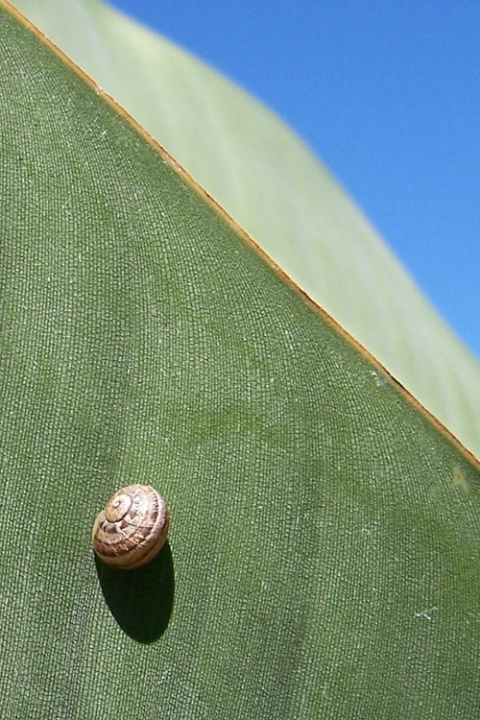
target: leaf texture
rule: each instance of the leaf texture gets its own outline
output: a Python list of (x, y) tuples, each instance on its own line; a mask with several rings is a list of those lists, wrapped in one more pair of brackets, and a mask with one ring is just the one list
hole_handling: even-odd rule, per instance
[(480, 450), (478, 411), (480, 404), (480, 366), (428, 303), (374, 229), (322, 165), (282, 122), (241, 90), (196, 59), (97, 0), (16, 0), (16, 4), (117, 100), (191, 173), (298, 283), (368, 349), (478, 456)]
[[(336, 718), (341, 717), (476, 718), (479, 692), (478, 605), (480, 526), (478, 465), (396, 385), (386, 373), (286, 279), (184, 173), (91, 86), (1, 4), (0, 64), (2, 213), (0, 334), (2, 579), (1, 583), (0, 690), (3, 718), (105, 718)], [(111, 573), (93, 558), (90, 535), (95, 516), (112, 491), (131, 482), (152, 483), (166, 496), (173, 516), (169, 543), (156, 564), (130, 574)]]

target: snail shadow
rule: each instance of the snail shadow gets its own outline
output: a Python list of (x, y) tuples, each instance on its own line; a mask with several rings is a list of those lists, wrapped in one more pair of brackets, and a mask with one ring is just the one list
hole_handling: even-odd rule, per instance
[(114, 618), (125, 633), (138, 642), (146, 644), (151, 643), (160, 638), (167, 628), (173, 607), (174, 589), (174, 573), (171, 549), (168, 540), (160, 553), (149, 564), (134, 570), (121, 570), (107, 565), (94, 556), (98, 578), (106, 602)]

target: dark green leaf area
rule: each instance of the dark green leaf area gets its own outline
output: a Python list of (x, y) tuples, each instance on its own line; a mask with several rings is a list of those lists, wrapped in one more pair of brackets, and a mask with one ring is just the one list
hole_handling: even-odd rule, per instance
[[(2, 232), (0, 250), (1, 525), (2, 529), (0, 679), (3, 718), (148, 718), (478, 718), (480, 541), (478, 469), (367, 359), (303, 299), (169, 163), (72, 71), (2, 9), (0, 43)], [(136, 573), (104, 581), (93, 558), (90, 535), (94, 517), (114, 490), (131, 482), (151, 483), (167, 497), (172, 517), (164, 588), (150, 576), (153, 602), (145, 603)], [(155, 597), (165, 599), (155, 625)]]

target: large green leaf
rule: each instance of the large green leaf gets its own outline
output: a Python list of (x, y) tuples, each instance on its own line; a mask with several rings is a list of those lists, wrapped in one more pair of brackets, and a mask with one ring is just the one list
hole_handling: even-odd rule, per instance
[(328, 173), (290, 130), (250, 97), (197, 60), (96, 0), (16, 0), (17, 4), (154, 135), (300, 285), (385, 364), (430, 410), (453, 430), (470, 448), (480, 454), (480, 430), (477, 410), (480, 405), (480, 367), (430, 307), (377, 234)]
[[(327, 317), (275, 269), (236, 226), (177, 167), (74, 70), (0, 5), (1, 174), (2, 200), (0, 363), (2, 483), (0, 493), (2, 540), (0, 687), (2, 718), (222, 718), (478, 718), (479, 671), (480, 477), (478, 465)], [(93, 559), (89, 536), (95, 515), (112, 490), (131, 481), (151, 482), (166, 494), (172, 513), (170, 543), (154, 565), (132, 574), (109, 572)]]

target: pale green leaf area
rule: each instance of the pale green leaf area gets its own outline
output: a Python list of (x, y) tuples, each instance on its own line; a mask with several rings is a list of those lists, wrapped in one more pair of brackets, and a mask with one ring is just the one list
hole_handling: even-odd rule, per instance
[[(15, 0), (17, 5), (118, 101), (192, 174), (297, 282), (363, 344), (475, 453), (480, 454), (478, 410), (480, 403), (480, 367), (426, 301), (370, 224), (320, 163), (284, 124), (240, 89), (185, 52), (96, 0)], [(462, 278), (451, 277), (452, 284), (462, 287)]]
[[(0, 5), (1, 183), (0, 343), (1, 443), (0, 521), (2, 529), (0, 601), (0, 691), (2, 719), (165, 719), (419, 718), (479, 718), (480, 475), (478, 465), (373, 362), (263, 258), (257, 250), (184, 174), (77, 74)], [(113, 490), (134, 480), (154, 484), (169, 499), (172, 521), (169, 543), (155, 563), (131, 574), (109, 571), (93, 558), (90, 536), (93, 519)]]

